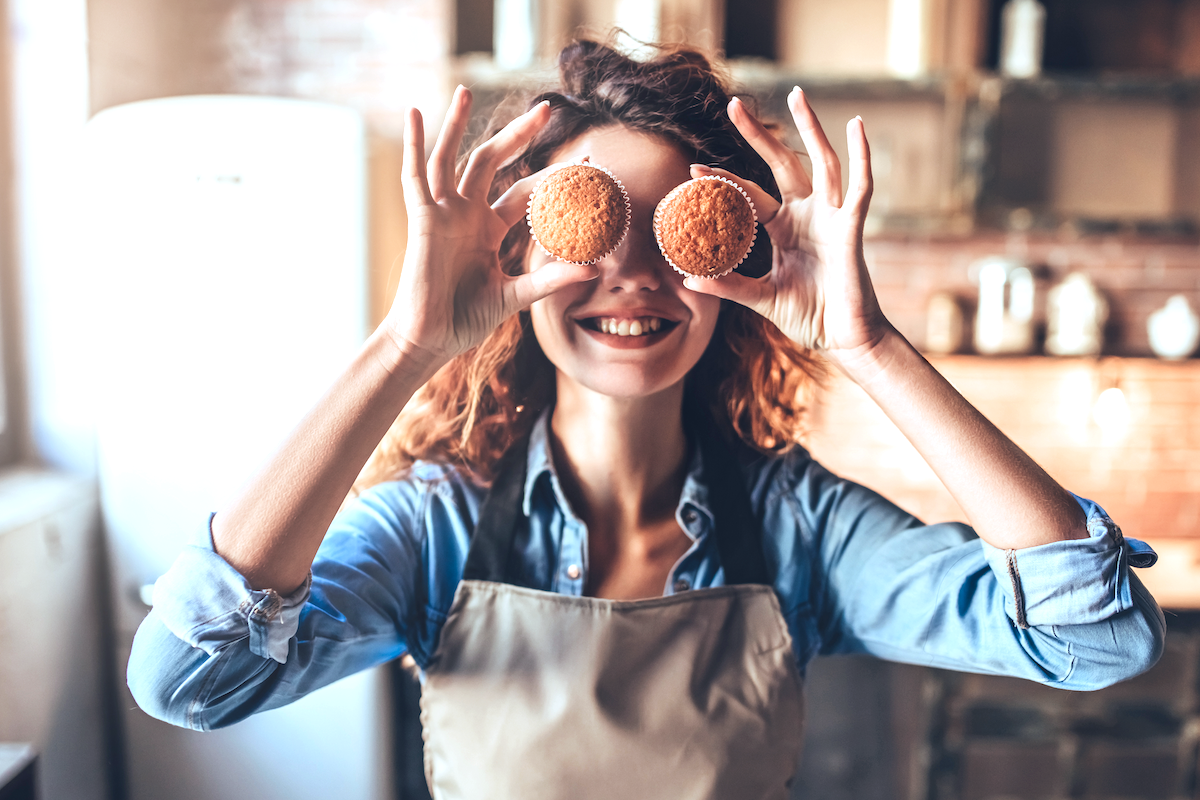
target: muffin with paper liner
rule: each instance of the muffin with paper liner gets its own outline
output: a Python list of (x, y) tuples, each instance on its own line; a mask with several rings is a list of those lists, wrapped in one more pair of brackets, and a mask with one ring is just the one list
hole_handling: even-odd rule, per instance
[(532, 237), (547, 254), (562, 261), (577, 264), (593, 264), (612, 253), (625, 237), (630, 223), (630, 205), (627, 191), (609, 170), (585, 159), (557, 167), (542, 180), (530, 195), (527, 217)]
[(732, 180), (716, 175), (707, 175), (687, 181), (668, 193), (657, 206), (654, 217), (654, 230), (659, 247), (669, 264), (681, 274), (706, 278), (719, 278), (734, 270), (750, 253), (756, 237), (757, 217), (753, 203), (745, 190)]

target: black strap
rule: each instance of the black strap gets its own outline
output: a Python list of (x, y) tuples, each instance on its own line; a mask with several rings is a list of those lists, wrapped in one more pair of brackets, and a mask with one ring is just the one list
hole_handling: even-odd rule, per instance
[(501, 583), (511, 583), (508, 566), (519, 524), (528, 524), (523, 514), (523, 493), (527, 467), (529, 435), (525, 435), (512, 445), (498, 464), (495, 478), (482, 504), (469, 548), (463, 574), (463, 580), (482, 580)]
[[(761, 526), (754, 514), (737, 457), (731, 447), (721, 437), (716, 422), (705, 412), (685, 405), (685, 428), (700, 450), (703, 466), (703, 475), (714, 520), (716, 541), (727, 584), (770, 584), (761, 542)], [(529, 436), (514, 443), (502, 458), (492, 485), (482, 504), (466, 560), (463, 579), (516, 584), (514, 571), (519, 566), (512, 557), (517, 532), (528, 523), (523, 514), (523, 493), (527, 470)]]
[[(684, 414), (685, 427), (700, 449), (702, 458), (704, 483), (708, 489), (709, 506), (713, 515), (716, 541), (727, 585), (746, 584), (770, 584), (762, 545), (761, 524), (754, 514), (739, 459), (734, 450), (722, 437), (718, 425), (710, 414), (691, 403), (685, 403)], [(738, 442), (737, 449), (744, 451), (745, 447)]]

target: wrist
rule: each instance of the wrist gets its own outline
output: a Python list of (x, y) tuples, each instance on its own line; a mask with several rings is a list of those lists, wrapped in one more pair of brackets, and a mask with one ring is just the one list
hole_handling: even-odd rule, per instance
[(385, 325), (381, 325), (368, 339), (367, 347), (373, 351), (378, 362), (389, 374), (393, 380), (418, 387), (428, 381), (450, 359), (446, 356), (420, 346)]
[(854, 348), (827, 352), (826, 357), (853, 382), (864, 388), (878, 380), (881, 376), (901, 365), (905, 358), (916, 354), (910, 343), (886, 319), (883, 324), (873, 336), (868, 337), (864, 343)]

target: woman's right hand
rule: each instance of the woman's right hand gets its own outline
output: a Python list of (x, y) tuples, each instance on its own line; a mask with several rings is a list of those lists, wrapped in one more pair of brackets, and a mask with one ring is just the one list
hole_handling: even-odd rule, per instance
[(531, 272), (512, 277), (502, 273), (497, 250), (510, 228), (525, 216), (529, 196), (541, 173), (520, 180), (492, 205), (486, 200), (497, 169), (532, 139), (549, 120), (549, 103), (542, 103), (517, 118), (471, 154), (461, 180), (455, 181), (455, 162), (469, 118), (471, 93), (461, 85), (455, 92), (445, 122), (426, 168), (422, 117), (416, 109), (410, 110), (405, 133), (404, 196), (409, 220), (407, 246), (397, 293), (384, 325), (405, 353), (415, 348), (440, 364), (476, 345), (508, 317), (562, 287), (596, 277), (597, 268), (552, 261)]

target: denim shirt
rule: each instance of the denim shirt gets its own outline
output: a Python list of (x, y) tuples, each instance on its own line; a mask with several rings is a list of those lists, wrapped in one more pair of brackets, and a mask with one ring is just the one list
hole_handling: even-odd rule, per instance
[[(893, 660), (965, 671), (1016, 676), (1067, 689), (1098, 689), (1147, 670), (1161, 653), (1166, 623), (1156, 603), (1128, 567), (1152, 565), (1157, 557), (1147, 545), (1124, 536), (1097, 504), (1080, 498), (1090, 537), (1012, 551), (997, 550), (960, 523), (925, 525), (869, 489), (836, 477), (798, 449), (780, 458), (759, 457), (743, 467), (753, 510), (762, 525), (764, 551), (800, 670), (817, 654), (866, 653)], [(408, 653), (422, 668), (430, 662), (455, 594), (485, 490), (453, 467), (421, 462), (403, 480), (376, 485), (347, 506), (332, 523), (314, 562), (309, 581), (288, 596), (253, 589), (212, 547), (209, 523), (199, 544), (187, 547), (153, 589), (153, 607), (136, 634), (128, 669), (129, 687), (141, 707), (155, 717), (200, 731), (232, 724), (257, 711), (278, 707), (349, 674)], [(588, 575), (587, 528), (569, 506), (550, 456), (548, 414), (535, 425), (529, 446), (523, 510), (529, 518), (528, 533), (514, 544), (514, 566), (524, 585), (567, 595), (582, 596)], [(693, 457), (675, 514), (691, 543), (662, 587), (665, 595), (724, 585), (698, 454)]]

